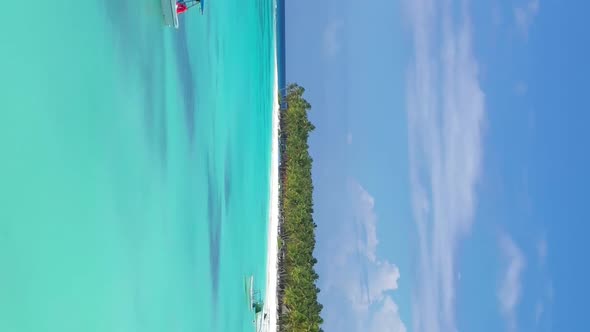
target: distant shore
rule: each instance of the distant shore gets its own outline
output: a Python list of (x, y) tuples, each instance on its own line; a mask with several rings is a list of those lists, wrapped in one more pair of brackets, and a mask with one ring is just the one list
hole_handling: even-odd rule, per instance
[(277, 5), (274, 18), (276, 37), (274, 60), (275, 64), (273, 98), (269, 212), (266, 283), (264, 305), (262, 312), (259, 316), (259, 331), (272, 332), (320, 332), (323, 321), (321, 317), (322, 306), (318, 301), (319, 288), (315, 285), (319, 277), (314, 268), (317, 261), (313, 256), (316, 224), (313, 219), (313, 198), (312, 159), (309, 153), (308, 137), (315, 127), (309, 120), (308, 113), (312, 106), (303, 97), (305, 89), (297, 84), (286, 84), (285, 51), (285, 8), (284, 0), (276, 0)]

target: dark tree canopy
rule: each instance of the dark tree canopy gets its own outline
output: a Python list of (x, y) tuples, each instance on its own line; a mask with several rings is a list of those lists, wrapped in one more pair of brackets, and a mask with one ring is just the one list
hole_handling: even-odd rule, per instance
[(312, 160), (308, 151), (308, 141), (309, 133), (315, 129), (312, 123), (308, 120), (307, 113), (312, 107), (303, 97), (304, 88), (295, 84), (290, 84), (287, 89), (285, 98), (288, 106), (281, 112), (281, 169), (280, 173), (281, 179), (280, 201), (281, 207), (280, 241), (279, 245), (281, 249), (279, 255), (280, 274), (279, 287), (279, 332), (320, 332), (323, 320), (320, 315), (323, 306), (318, 302), (319, 290), (316, 285), (318, 276), (314, 269), (317, 260), (313, 256), (315, 244), (315, 229), (316, 225), (313, 220), (313, 187), (311, 174), (312, 168)]

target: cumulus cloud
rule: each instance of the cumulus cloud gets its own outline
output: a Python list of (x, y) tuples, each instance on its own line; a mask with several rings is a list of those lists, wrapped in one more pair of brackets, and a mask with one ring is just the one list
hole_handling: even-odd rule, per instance
[[(526, 262), (523, 254), (519, 247), (515, 244), (511, 238), (504, 234), (499, 238), (499, 246), (506, 262), (506, 268), (502, 277), (500, 285), (498, 289), (497, 294), (500, 311), (507, 321), (509, 331), (515, 331), (517, 326), (516, 313), (516, 309), (521, 297), (521, 277), (525, 267)], [(541, 306), (540, 315), (543, 309)]]
[(521, 5), (514, 8), (514, 15), (516, 24), (522, 34), (526, 37), (534, 19), (537, 15), (539, 11), (540, 5), (540, 0), (528, 0), (526, 3)]
[[(326, 307), (325, 312), (325, 329), (330, 330), (368, 332), (406, 332), (406, 328), (400, 318), (398, 309), (389, 292), (397, 290), (400, 276), (398, 267), (377, 255), (378, 238), (377, 233), (377, 216), (374, 210), (375, 203), (374, 199), (358, 182), (351, 180), (348, 187), (351, 200), (349, 204), (351, 219), (342, 221), (334, 237), (337, 241), (333, 243), (331, 251), (337, 253), (330, 262), (326, 277), (329, 283), (323, 286), (322, 292), (326, 292), (325, 296), (332, 299), (339, 298), (344, 299), (339, 303), (345, 308)], [(342, 317), (342, 310), (351, 313), (351, 317)], [(344, 326), (337, 321), (349, 320), (352, 322)]]
[[(413, 214), (418, 236), (418, 262), (417, 281), (413, 304), (413, 327), (416, 332), (439, 332), (456, 331), (455, 316), (455, 256), (460, 240), (470, 232), (476, 208), (476, 186), (480, 176), (483, 151), (482, 139), (485, 114), (484, 97), (478, 78), (478, 65), (472, 50), (472, 32), (466, 2), (420, 0), (405, 0), (413, 41), (413, 58), (408, 68), (406, 93), (408, 122), (410, 173)], [(460, 14), (456, 16), (452, 13), (455, 8), (460, 8)]]
[(340, 19), (331, 21), (325, 28), (323, 32), (323, 52), (324, 56), (329, 58), (337, 55), (341, 48), (341, 40), (339, 36), (341, 31), (344, 27), (344, 21)]
[(369, 331), (376, 332), (397, 332), (406, 331), (406, 327), (400, 319), (397, 306), (390, 297), (386, 297), (383, 301), (381, 308), (375, 313), (369, 329)]

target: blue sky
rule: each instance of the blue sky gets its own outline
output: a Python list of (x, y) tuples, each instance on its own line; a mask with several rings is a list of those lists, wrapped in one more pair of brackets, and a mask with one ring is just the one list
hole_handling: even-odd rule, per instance
[(314, 162), (315, 210), (319, 283), (326, 331), (415, 332), (482, 331), (585, 331), (585, 304), (590, 292), (587, 260), (589, 228), (585, 202), (590, 182), (590, 158), (585, 144), (590, 140), (590, 101), (587, 97), (590, 51), (586, 16), (590, 3), (540, 0), (441, 1), (417, 0), (352, 2), (354, 1), (287, 1), (287, 80), (303, 85), (313, 109), (310, 116), (317, 128), (310, 141)]

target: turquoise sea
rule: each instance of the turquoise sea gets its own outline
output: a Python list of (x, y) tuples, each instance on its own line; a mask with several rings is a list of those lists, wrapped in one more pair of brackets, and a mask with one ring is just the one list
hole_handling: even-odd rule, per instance
[(253, 331), (252, 318), (244, 289), (244, 278), (253, 273), (258, 288), (265, 284), (266, 242), (267, 232), (275, 35), (273, 0), (207, 0), (204, 16), (196, 10), (181, 18), (181, 30), (163, 27), (160, 0), (91, 0), (78, 3), (64, 0), (29, 3), (23, 12), (23, 2), (5, 2), (0, 20), (0, 331), (14, 332), (149, 331)]

